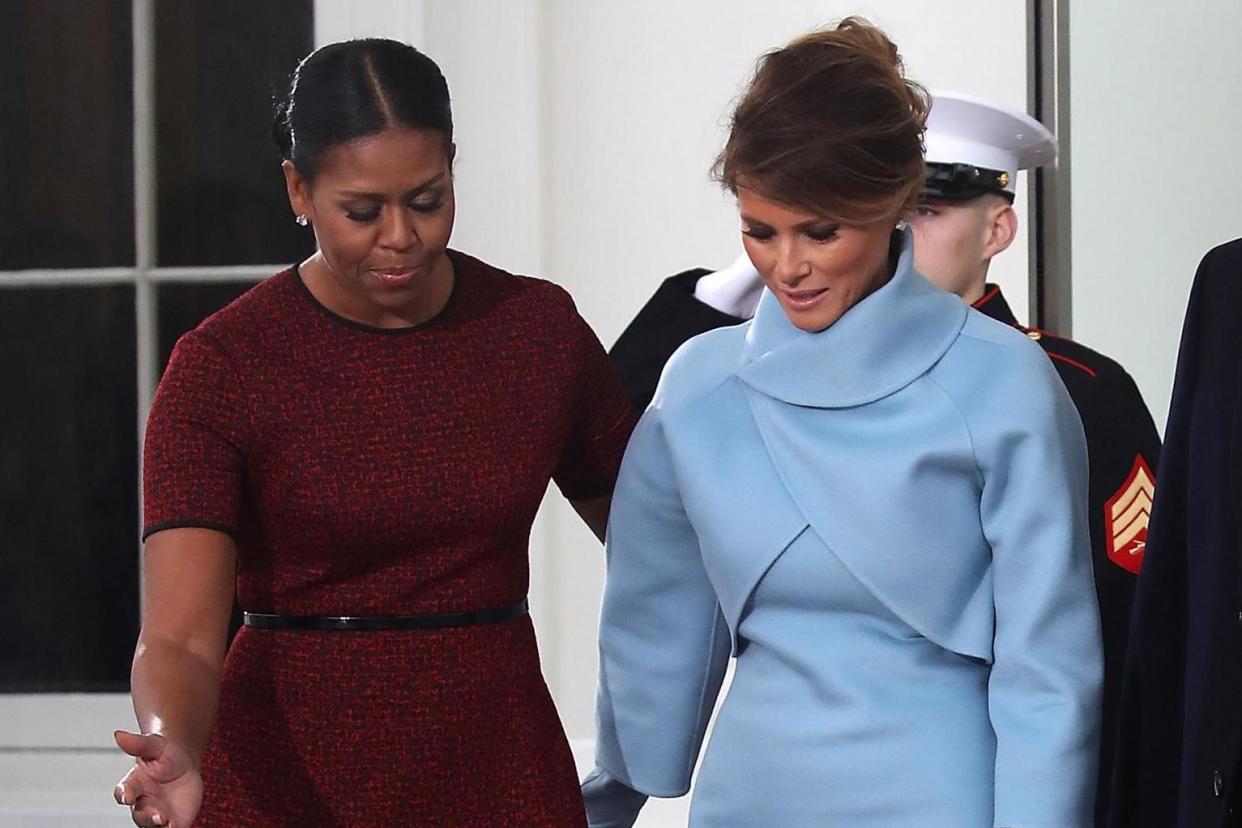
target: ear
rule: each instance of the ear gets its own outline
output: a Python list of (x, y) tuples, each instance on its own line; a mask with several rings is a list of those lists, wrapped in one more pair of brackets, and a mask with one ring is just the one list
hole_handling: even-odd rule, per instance
[(309, 182), (296, 168), (291, 161), (286, 160), (282, 164), (282, 171), (285, 178), (288, 197), (294, 215), (306, 215), (313, 220), (313, 212), (310, 188)]
[(1016, 213), (1012, 206), (1004, 200), (1000, 200), (1000, 204), (990, 209), (986, 227), (987, 237), (983, 251), (985, 262), (1007, 249), (1012, 243), (1016, 237), (1018, 222)]

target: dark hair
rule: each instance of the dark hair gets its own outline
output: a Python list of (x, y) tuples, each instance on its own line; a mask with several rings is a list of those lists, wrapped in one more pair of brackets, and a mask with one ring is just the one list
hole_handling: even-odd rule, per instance
[(882, 31), (860, 17), (848, 17), (833, 28), (813, 31), (760, 58), (754, 77), (734, 110), (728, 142), (713, 166), (713, 176), (734, 194), (741, 185), (765, 197), (850, 224), (863, 224), (898, 214), (916, 204), (925, 174), (922, 140), (928, 108), (927, 91), (906, 77), (898, 49)]
[(370, 38), (327, 44), (303, 58), (293, 73), (288, 95), (277, 102), (272, 134), (282, 159), (291, 161), (304, 177), (313, 178), (319, 156), (330, 147), (396, 127), (441, 131), (445, 136), (447, 148), (451, 147), (453, 130), (449, 92), (444, 76), (434, 61), (409, 45), (392, 40)]

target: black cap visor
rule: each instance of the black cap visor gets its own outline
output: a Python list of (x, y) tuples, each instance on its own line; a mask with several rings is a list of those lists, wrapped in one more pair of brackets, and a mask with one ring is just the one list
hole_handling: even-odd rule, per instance
[(996, 194), (1005, 197), (1012, 203), (1015, 195), (1005, 189), (1009, 177), (1009, 173), (958, 163), (951, 164), (936, 162), (931, 162), (926, 165), (927, 175), (922, 194), (922, 198), (952, 200), (969, 200), (988, 194)]

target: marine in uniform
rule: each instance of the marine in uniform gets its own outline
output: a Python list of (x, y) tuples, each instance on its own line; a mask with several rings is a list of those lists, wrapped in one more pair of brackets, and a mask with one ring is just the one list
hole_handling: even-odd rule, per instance
[[(1012, 207), (1018, 170), (1039, 167), (1056, 159), (1056, 138), (1034, 118), (993, 101), (950, 92), (935, 93), (926, 136), (928, 179), (920, 208), (909, 218), (915, 235), (915, 267), (927, 278), (960, 297), (980, 313), (1021, 330), (1042, 347), (1067, 388), (1082, 420), (1090, 458), (1088, 514), (1105, 652), (1104, 708), (1096, 823), (1105, 824), (1121, 676), (1136, 578), (1142, 564), (1160, 446), (1159, 434), (1134, 381), (1119, 363), (1077, 342), (1019, 323), (998, 286), (985, 281), (991, 259), (1008, 248), (1017, 232), (1017, 217)], [(685, 340), (713, 329), (742, 323), (753, 316), (763, 288), (757, 274), (744, 256), (724, 271), (688, 270), (667, 278), (622, 334), (610, 352), (631, 401), (641, 412), (650, 402), (665, 363)]]

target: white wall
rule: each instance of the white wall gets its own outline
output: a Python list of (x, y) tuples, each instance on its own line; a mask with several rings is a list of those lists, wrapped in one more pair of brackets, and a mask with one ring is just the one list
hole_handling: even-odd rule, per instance
[(1242, 124), (1242, 66), (1237, 57), (1238, 35), (1242, 30), (1242, 4), (1234, 0), (1198, 0), (1177, 4), (1147, 0), (1095, 0), (1070, 5), (1070, 44), (1073, 336), (1120, 361), (1135, 378), (1160, 428), (1166, 418), (1183, 315), (1194, 271), (1201, 256), (1212, 246), (1242, 235), (1242, 162), (1238, 153)]

